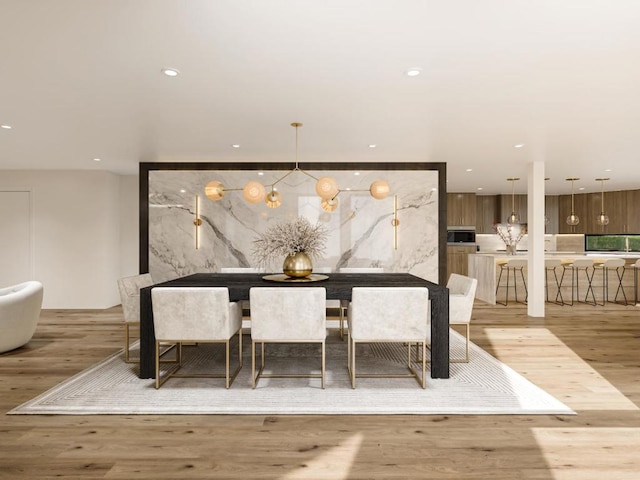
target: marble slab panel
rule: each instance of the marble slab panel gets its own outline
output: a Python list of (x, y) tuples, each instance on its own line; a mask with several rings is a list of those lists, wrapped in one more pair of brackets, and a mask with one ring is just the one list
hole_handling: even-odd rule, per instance
[[(252, 255), (253, 241), (271, 225), (300, 216), (307, 218), (313, 224), (322, 223), (330, 232), (324, 256), (314, 261), (314, 266), (332, 270), (347, 266), (379, 266), (390, 272), (409, 272), (434, 282), (438, 282), (438, 171), (307, 171), (293, 171), (274, 186), (282, 196), (282, 206), (273, 210), (264, 203), (250, 204), (243, 199), (241, 189), (248, 181), (255, 180), (267, 185), (274, 183), (290, 171), (245, 171), (241, 170), (195, 171), (161, 170), (149, 172), (149, 269), (155, 280), (162, 281), (197, 272), (217, 272), (223, 267), (255, 267), (259, 261)], [(330, 176), (336, 179), (340, 188), (338, 208), (332, 212), (325, 212), (315, 191), (315, 178)], [(391, 185), (391, 194), (385, 200), (376, 200), (369, 195), (369, 184), (378, 179), (385, 179)], [(228, 190), (220, 201), (211, 201), (204, 194), (204, 185), (213, 180), (221, 181)], [(201, 225), (199, 229), (200, 247), (195, 249), (195, 196), (199, 196)], [(394, 228), (391, 223), (394, 212), (394, 195), (398, 196), (398, 248), (394, 249)], [(280, 273), (282, 265), (271, 265), (268, 270)]]

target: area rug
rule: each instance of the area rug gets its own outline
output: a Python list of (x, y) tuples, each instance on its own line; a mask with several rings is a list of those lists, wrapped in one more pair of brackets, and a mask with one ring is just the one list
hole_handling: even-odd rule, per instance
[[(326, 389), (321, 388), (320, 379), (302, 378), (265, 378), (260, 380), (256, 389), (251, 388), (250, 336), (245, 335), (244, 366), (230, 389), (224, 389), (224, 379), (172, 378), (157, 391), (152, 379), (138, 379), (136, 365), (123, 363), (123, 353), (116, 354), (78, 374), (39, 396), (11, 410), (8, 414), (57, 414), (80, 415), (109, 414), (255, 414), (264, 415), (299, 414), (576, 414), (571, 409), (472, 343), (469, 363), (451, 363), (450, 379), (431, 379), (427, 372), (427, 388), (423, 390), (413, 378), (358, 378), (355, 390), (351, 387), (346, 367), (346, 343), (334, 335), (327, 339)], [(320, 347), (311, 345), (276, 344), (267, 346), (266, 373), (320, 373)], [(406, 346), (389, 344), (360, 344), (357, 351), (357, 372), (406, 373)], [(202, 373), (223, 367), (223, 347), (219, 345), (186, 346), (183, 372)], [(451, 330), (452, 357), (464, 356), (464, 337)]]

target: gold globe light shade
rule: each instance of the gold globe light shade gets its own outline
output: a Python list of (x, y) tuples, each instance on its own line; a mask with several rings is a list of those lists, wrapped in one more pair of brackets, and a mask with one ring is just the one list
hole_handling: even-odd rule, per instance
[(385, 198), (389, 195), (390, 191), (390, 187), (387, 181), (381, 180), (376, 180), (371, 184), (370, 189), (370, 193), (373, 198), (380, 200)]
[(331, 177), (323, 177), (317, 180), (316, 187), (316, 191), (319, 196), (324, 199), (331, 199), (335, 197), (339, 192), (337, 181)]
[(254, 181), (250, 181), (244, 186), (243, 191), (243, 196), (247, 202), (254, 204), (260, 203), (265, 197), (265, 188), (260, 182)]
[(275, 208), (279, 207), (282, 203), (281, 196), (279, 192), (274, 190), (271, 190), (266, 196), (265, 201), (266, 205), (270, 208)]
[(339, 204), (338, 197), (328, 199), (324, 199), (321, 201), (321, 205), (322, 209), (328, 212), (332, 212), (336, 210)]
[(221, 182), (217, 181), (210, 181), (205, 187), (205, 193), (208, 198), (213, 201), (217, 201), (221, 199), (224, 195), (225, 191), (224, 190), (224, 186)]

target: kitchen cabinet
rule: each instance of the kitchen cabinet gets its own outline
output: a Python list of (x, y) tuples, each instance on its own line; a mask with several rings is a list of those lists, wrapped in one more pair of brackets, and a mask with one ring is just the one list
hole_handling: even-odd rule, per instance
[(566, 219), (571, 213), (571, 195), (560, 195), (558, 199), (559, 233), (562, 234), (584, 234), (587, 230), (588, 208), (588, 201), (587, 194), (578, 194), (574, 196), (574, 213), (578, 216), (580, 221), (578, 225), (574, 226), (567, 226)]
[(499, 196), (499, 204), (500, 208), (499, 219), (499, 223), (506, 223), (508, 218), (514, 210), (520, 217), (520, 223), (527, 223), (528, 214), (527, 209), (528, 206), (527, 195), (523, 194), (517, 194), (513, 196), (510, 194), (504, 194)]
[(598, 234), (608, 234), (635, 233), (639, 231), (640, 223), (640, 215), (635, 207), (640, 201), (640, 195), (637, 190), (632, 190), (628, 191), (613, 191), (604, 193), (604, 211), (609, 218), (609, 224), (605, 226), (598, 225), (597, 219), (602, 210), (602, 193), (599, 192), (587, 194), (587, 207), (586, 228), (585, 233)]
[(621, 233), (627, 233), (640, 234), (640, 190), (628, 190), (626, 193), (626, 221), (625, 230)]
[(447, 248), (447, 279), (450, 277), (451, 273), (455, 273), (466, 276), (468, 275), (468, 255), (471, 254), (476, 253), (476, 246), (461, 246), (449, 245)]
[(545, 195), (545, 214), (546, 218), (545, 233), (550, 234), (557, 234), (559, 231), (559, 218), (558, 207), (559, 199), (558, 195)]
[(498, 213), (498, 197), (495, 195), (476, 195), (476, 233), (485, 234), (490, 234), (495, 233), (494, 224), (499, 222)]
[(447, 226), (476, 226), (476, 197), (475, 193), (447, 193)]

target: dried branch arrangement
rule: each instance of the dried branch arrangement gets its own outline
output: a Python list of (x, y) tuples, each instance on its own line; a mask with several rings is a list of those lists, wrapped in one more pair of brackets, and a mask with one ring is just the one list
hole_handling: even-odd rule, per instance
[(304, 252), (312, 258), (318, 258), (324, 253), (328, 230), (320, 224), (313, 225), (305, 218), (299, 217), (294, 220), (277, 224), (269, 227), (267, 231), (254, 240), (252, 254), (260, 265), (267, 265), (275, 261), (282, 261), (286, 256), (300, 252)]
[(495, 231), (507, 246), (516, 246), (527, 232), (526, 226), (519, 224), (495, 224), (494, 227)]

